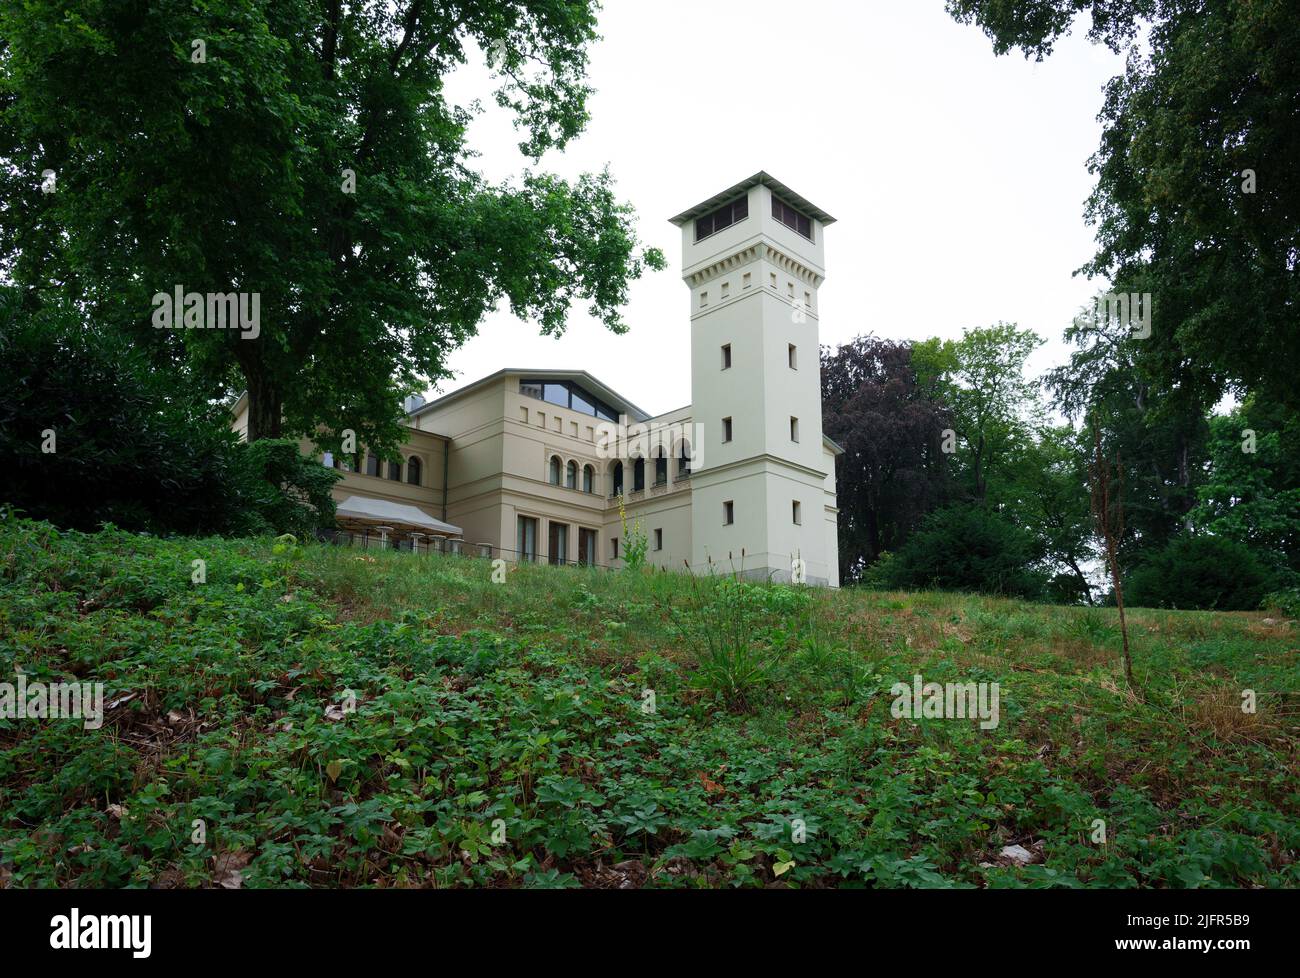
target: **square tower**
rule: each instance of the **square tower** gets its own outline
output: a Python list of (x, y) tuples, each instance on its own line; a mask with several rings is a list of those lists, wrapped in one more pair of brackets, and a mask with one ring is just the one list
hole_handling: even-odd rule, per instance
[[(692, 564), (700, 569), (711, 561), (723, 570), (742, 569), (750, 576), (788, 581), (800, 558), (807, 583), (837, 583), (834, 536), (826, 530), (827, 485), (833, 486), (833, 460), (822, 434), (817, 292), (825, 276), (822, 234), (834, 218), (762, 171), (671, 219), (683, 234), (683, 279), (689, 288), (692, 329), (692, 419), (703, 439), (692, 481)], [(833, 524), (833, 489), (829, 508)]]

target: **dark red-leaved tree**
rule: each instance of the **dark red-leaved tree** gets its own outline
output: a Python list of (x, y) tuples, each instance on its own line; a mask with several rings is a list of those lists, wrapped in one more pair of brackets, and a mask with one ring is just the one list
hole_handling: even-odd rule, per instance
[(918, 385), (911, 363), (911, 344), (861, 335), (845, 345), (822, 349), (821, 368), (824, 432), (846, 450), (837, 465), (840, 573), (842, 582), (853, 583), (882, 552), (896, 550), (928, 512), (944, 501), (947, 479), (947, 457), (941, 451), (942, 434), (952, 423), (946, 407), (928, 397)]

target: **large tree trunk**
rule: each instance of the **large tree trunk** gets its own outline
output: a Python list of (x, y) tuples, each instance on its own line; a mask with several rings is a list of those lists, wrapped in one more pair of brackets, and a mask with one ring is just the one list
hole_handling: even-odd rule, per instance
[(278, 389), (261, 376), (253, 376), (248, 379), (249, 411), (248, 418), (247, 439), (250, 443), (260, 439), (280, 437), (282, 424), (282, 397)]

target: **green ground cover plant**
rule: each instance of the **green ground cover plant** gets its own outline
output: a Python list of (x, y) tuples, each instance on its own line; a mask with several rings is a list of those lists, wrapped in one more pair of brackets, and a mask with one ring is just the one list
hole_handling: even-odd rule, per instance
[[(0, 669), (6, 676), (105, 682), (105, 725), (94, 732), (75, 720), (0, 719), (0, 886), (297, 887), (1290, 887), (1300, 883), (1300, 780), (1297, 759), (1300, 638), (1282, 611), (1223, 613), (1132, 609), (1129, 630), (1141, 700), (1123, 685), (1115, 611), (949, 593), (811, 589), (710, 577), (520, 565), (494, 585), (490, 561), (463, 557), (356, 551), (285, 539), (163, 539), (115, 531), (74, 533), (8, 516), (0, 521)], [(920, 672), (928, 680), (1001, 684), (1001, 722), (893, 717), (889, 687)], [(1027, 866), (1000, 855), (1012, 843), (1035, 855)], [(1241, 712), (1243, 689), (1258, 696), (1255, 714)], [(204, 560), (206, 581), (195, 584), (193, 560)]]

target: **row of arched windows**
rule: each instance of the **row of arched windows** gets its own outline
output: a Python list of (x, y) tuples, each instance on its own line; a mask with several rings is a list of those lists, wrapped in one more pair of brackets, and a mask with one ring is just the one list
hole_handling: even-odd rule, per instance
[[(419, 457), (411, 456), (403, 463), (382, 460), (374, 454), (367, 452), (362, 472), (367, 475), (418, 486), (422, 485), (422, 463)], [(341, 457), (333, 462), (335, 467), (351, 470), (346, 457)]]
[[(548, 477), (551, 484), (572, 489), (578, 488), (579, 470), (577, 461), (570, 460), (566, 464), (557, 454), (550, 457)], [(662, 448), (658, 448), (653, 460), (654, 470), (654, 486), (667, 485), (669, 461)], [(646, 460), (638, 456), (632, 463), (632, 491), (643, 491), (646, 485)], [(622, 461), (616, 461), (610, 470), (612, 496), (624, 492), (624, 465)], [(596, 491), (596, 480), (595, 469), (589, 463), (581, 468), (581, 492), (592, 493)], [(690, 460), (683, 444), (682, 453), (678, 459), (676, 477), (680, 479), (691, 475)]]
[(565, 464), (559, 456), (555, 455), (551, 457), (549, 465), (549, 480), (552, 485), (563, 486), (570, 489), (579, 489), (587, 493), (595, 493), (595, 471), (592, 465), (584, 465), (581, 470), (581, 486), (579, 486), (579, 469), (576, 461), (570, 460)]

